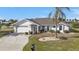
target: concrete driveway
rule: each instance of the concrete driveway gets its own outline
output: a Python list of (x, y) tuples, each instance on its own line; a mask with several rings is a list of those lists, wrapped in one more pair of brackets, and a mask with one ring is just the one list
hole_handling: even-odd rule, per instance
[(24, 46), (24, 45), (28, 43), (28, 39), (29, 35), (19, 34), (13, 34), (15, 33), (11, 34), (5, 36), (1, 38), (0, 39), (0, 51), (22, 51), (22, 50)]

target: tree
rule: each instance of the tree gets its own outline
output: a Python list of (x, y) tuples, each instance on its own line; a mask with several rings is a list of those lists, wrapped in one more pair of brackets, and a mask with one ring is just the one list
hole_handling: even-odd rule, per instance
[(0, 24), (0, 31), (1, 29), (3, 25), (4, 24)]
[(55, 7), (55, 11), (54, 16), (53, 16), (56, 22), (56, 39), (57, 37), (57, 22), (59, 19), (59, 18), (63, 19), (61, 20), (62, 22), (64, 18), (65, 20), (66, 18), (66, 16), (64, 12), (62, 11), (65, 9), (69, 11), (70, 11), (70, 8), (66, 7)]
[(14, 23), (18, 22), (17, 21), (16, 19), (11, 19), (9, 20), (11, 24)]
[(4, 19), (3, 22), (6, 22), (6, 19)]
[(1, 31), (1, 26), (2, 26), (0, 23), (0, 29)]
[(77, 22), (77, 19), (75, 17), (74, 21)]
[(49, 20), (50, 19), (52, 14), (52, 10), (48, 15)]
[(77, 22), (73, 22), (75, 21), (71, 22), (72, 29), (73, 28), (79, 28), (79, 23)]

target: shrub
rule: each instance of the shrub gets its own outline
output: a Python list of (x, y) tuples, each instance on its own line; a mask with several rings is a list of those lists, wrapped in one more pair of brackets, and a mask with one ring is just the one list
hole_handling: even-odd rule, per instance
[(40, 34), (42, 32), (38, 31), (37, 33)]
[(50, 30), (48, 31), (54, 33), (56, 31), (52, 30)]
[(64, 33), (69, 33), (69, 31), (68, 30), (64, 30)]
[(28, 35), (28, 32), (25, 32), (26, 35)]
[(72, 22), (71, 24), (73, 28), (79, 28), (79, 23), (77, 22)]
[(67, 37), (64, 37), (63, 36), (59, 37), (61, 40), (67, 40)]
[(57, 29), (57, 33), (60, 33), (59, 29), (58, 31)]
[(35, 31), (34, 34), (37, 34), (37, 31)]
[(33, 34), (33, 32), (31, 31), (28, 33)]

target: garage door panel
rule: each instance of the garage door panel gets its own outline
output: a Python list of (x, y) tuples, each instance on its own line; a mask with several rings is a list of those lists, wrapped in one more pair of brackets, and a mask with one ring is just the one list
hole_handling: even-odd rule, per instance
[(18, 33), (24, 33), (29, 31), (28, 27), (18, 27), (17, 30)]

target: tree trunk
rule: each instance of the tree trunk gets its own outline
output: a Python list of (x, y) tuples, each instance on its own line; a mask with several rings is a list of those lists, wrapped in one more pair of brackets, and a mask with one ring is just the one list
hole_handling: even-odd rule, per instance
[(56, 20), (56, 30), (55, 34), (56, 38), (58, 37), (57, 32), (57, 17)]
[(55, 32), (56, 38), (58, 37), (57, 34), (57, 24), (56, 26), (56, 34)]

